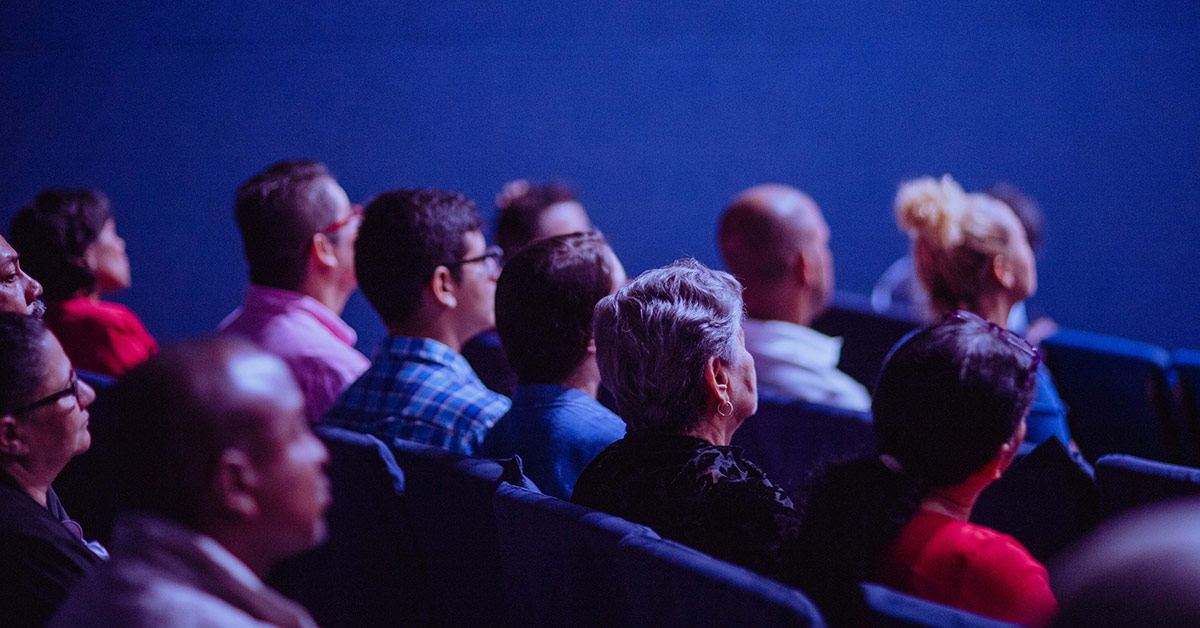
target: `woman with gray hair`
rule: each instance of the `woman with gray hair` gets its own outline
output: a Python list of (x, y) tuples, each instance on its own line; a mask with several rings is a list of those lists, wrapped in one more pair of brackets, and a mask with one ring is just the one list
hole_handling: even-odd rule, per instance
[(649, 526), (661, 535), (721, 558), (768, 575), (775, 575), (780, 547), (796, 537), (797, 521), (790, 498), (729, 442), (735, 431), (758, 408), (753, 359), (745, 350), (741, 328), (743, 313), (740, 284), (728, 273), (713, 271), (695, 260), (685, 259), (645, 273), (596, 305), (594, 320), (597, 359), (602, 378), (616, 398), (619, 413), (627, 425), (627, 435), (601, 452), (583, 471), (572, 493), (572, 501)]

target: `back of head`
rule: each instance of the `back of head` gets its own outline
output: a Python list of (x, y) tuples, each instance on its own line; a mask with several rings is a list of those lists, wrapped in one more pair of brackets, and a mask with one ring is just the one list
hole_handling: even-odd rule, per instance
[(732, 273), (744, 282), (761, 284), (781, 281), (788, 275), (795, 256), (807, 242), (815, 237), (820, 215), (815, 203), (806, 195), (795, 188), (778, 184), (764, 184), (744, 190), (724, 210), (718, 225), (718, 243), (723, 260)]
[(89, 292), (96, 286), (96, 278), (84, 257), (88, 247), (95, 242), (104, 226), (112, 217), (109, 201), (103, 193), (94, 189), (50, 189), (39, 193), (32, 202), (15, 215), (10, 226), (10, 242), (19, 253), (25, 270), (40, 281), (44, 288), (44, 297), (49, 301), (63, 301), (81, 292)]
[(29, 315), (0, 311), (0, 415), (11, 413), (33, 401), (30, 397), (37, 389), (45, 373), (46, 366), (43, 362), (42, 341), (48, 330), (40, 319)]
[(507, 262), (497, 284), (495, 305), (497, 330), (509, 361), (521, 383), (559, 384), (571, 374), (585, 358), (592, 338), (592, 321), (596, 303), (615, 289), (616, 258), (602, 235), (592, 232), (553, 237), (534, 241)]
[(993, 283), (989, 281), (992, 258), (1005, 251), (1008, 245), (1008, 234), (1003, 225), (1003, 212), (1009, 211), (1005, 205), (986, 195), (966, 193), (948, 174), (939, 179), (924, 177), (902, 183), (895, 198), (895, 211), (899, 227), (913, 238), (913, 252), (918, 276), (929, 293), (932, 305), (940, 311), (959, 308), (976, 309), (984, 290)]
[(553, 182), (538, 184), (522, 179), (508, 182), (496, 197), (496, 205), (499, 212), (496, 225), (496, 242), (508, 255), (512, 255), (534, 240), (547, 235), (539, 233), (539, 219), (544, 211), (557, 204), (578, 201), (577, 193), (573, 188), (563, 182)]
[(743, 315), (740, 285), (730, 274), (710, 269), (694, 259), (681, 259), (665, 267), (648, 271), (597, 304), (595, 311), (594, 329), (598, 363), (604, 384), (615, 394), (620, 416), (626, 421), (630, 434), (646, 432), (685, 433), (698, 423), (706, 398), (702, 384), (704, 371), (709, 359), (716, 356), (732, 364), (738, 362), (738, 337)]
[(221, 455), (227, 448), (238, 448), (257, 458), (266, 455), (268, 425), (261, 414), (260, 402), (274, 395), (289, 393), (276, 381), (246, 381), (245, 373), (254, 374), (254, 361), (278, 361), (240, 338), (222, 335), (171, 346), (122, 377), (110, 393), (114, 411), (112, 451), (122, 508), (159, 515), (190, 527), (197, 526), (210, 506), (213, 475)]
[(289, 160), (272, 164), (240, 185), (235, 196), (235, 217), (242, 236), (244, 253), (249, 266), (251, 282), (259, 285), (295, 291), (305, 277), (308, 248), (313, 236), (336, 219), (337, 207), (317, 183), (333, 177), (323, 164), (309, 160)]
[(1161, 628), (1181, 628), (1200, 625), (1200, 595), (1196, 591), (1196, 583), (1200, 578), (1200, 530), (1196, 525), (1200, 512), (1200, 501), (1193, 497), (1169, 501), (1130, 512), (1106, 523), (1058, 558), (1050, 571), (1053, 588), (1060, 603), (1060, 610), (1054, 625), (1063, 628), (1131, 628), (1145, 626)]
[(930, 489), (957, 486), (994, 460), (1002, 446), (1014, 437), (1032, 402), (1039, 358), (1035, 350), (1017, 336), (967, 312), (953, 312), (941, 322), (912, 334), (885, 361), (872, 400), (879, 456), (832, 465), (812, 483), (805, 509), (804, 538), (796, 563), (801, 566), (800, 583), (831, 614), (844, 617), (857, 612), (860, 595), (856, 584), (866, 578), (881, 553), (911, 519)]
[[(387, 325), (406, 321), (418, 311), (422, 302), (422, 290), (438, 266), (451, 264), (462, 259), (467, 249), (465, 234), (482, 231), (483, 224), (473, 202), (460, 193), (433, 189), (387, 191), (373, 199), (364, 209), (364, 215), (355, 244), (355, 271), (360, 290)], [(451, 272), (457, 282), (461, 280), (461, 267), (452, 267)]]

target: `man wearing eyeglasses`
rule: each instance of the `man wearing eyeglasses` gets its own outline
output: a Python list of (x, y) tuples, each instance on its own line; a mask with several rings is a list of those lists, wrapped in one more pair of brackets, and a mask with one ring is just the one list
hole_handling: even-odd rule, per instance
[(243, 335), (284, 360), (290, 367), (306, 399), (309, 421), (316, 421), (333, 402), (337, 395), (370, 365), (368, 359), (354, 348), (357, 333), (339, 317), (356, 286), (354, 271), (354, 243), (362, 210), (354, 206), (323, 164), (305, 160), (277, 162), (249, 179), (237, 189), (235, 212), (250, 270), (250, 283), (244, 304), (219, 325), (220, 332)]
[(470, 455), (475, 453), (492, 425), (509, 409), (510, 399), (486, 389), (460, 352), (466, 340), (495, 325), (494, 298), (502, 251), (497, 247), (488, 247), (482, 233), (483, 224), (473, 202), (457, 192), (424, 189), (384, 192), (366, 206), (355, 250), (357, 279), (362, 292), (386, 324), (388, 335), (374, 354), (371, 367), (340, 395), (324, 418), (325, 423), (375, 435), (387, 442), (397, 438), (431, 445)]

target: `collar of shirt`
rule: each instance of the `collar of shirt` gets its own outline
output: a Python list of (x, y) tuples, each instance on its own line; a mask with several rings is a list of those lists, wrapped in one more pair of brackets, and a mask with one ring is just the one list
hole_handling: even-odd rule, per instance
[(743, 323), (745, 342), (748, 351), (758, 359), (760, 355), (773, 357), (788, 362), (800, 362), (834, 368), (838, 364), (843, 339), (827, 336), (807, 327), (784, 321), (751, 319), (747, 318)]
[(421, 361), (449, 368), (458, 375), (477, 382), (478, 377), (465, 358), (460, 354), (441, 342), (428, 338), (392, 336), (383, 339), (372, 357), (372, 363), (414, 361)]
[(587, 394), (580, 390), (575, 388), (551, 384), (519, 384), (514, 388), (512, 398), (514, 407), (519, 406), (531, 407), (536, 406), (567, 405), (584, 405), (590, 407), (598, 402)]
[(118, 519), (113, 536), (114, 553), (119, 555), (140, 554), (153, 551), (157, 548), (164, 549), (176, 556), (184, 557), (200, 554), (231, 578), (251, 590), (261, 590), (267, 587), (256, 574), (244, 563), (213, 538), (161, 517), (141, 513), (125, 515)]
[(313, 317), (329, 330), (337, 338), (352, 348), (358, 339), (355, 330), (330, 309), (312, 297), (292, 291), (252, 284), (248, 287), (244, 305), (232, 314), (220, 325), (221, 329), (231, 320), (243, 312), (262, 313), (273, 315), (285, 315), (297, 312), (303, 312)]

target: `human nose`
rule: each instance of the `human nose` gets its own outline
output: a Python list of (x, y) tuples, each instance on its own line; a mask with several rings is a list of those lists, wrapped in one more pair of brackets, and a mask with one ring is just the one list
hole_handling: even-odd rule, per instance
[(78, 388), (76, 397), (78, 405), (81, 410), (85, 409), (95, 401), (96, 397), (95, 389), (85, 381), (79, 380), (77, 384)]
[(22, 274), (26, 282), (25, 291), (26, 300), (29, 304), (35, 301), (43, 294), (43, 286), (35, 279), (22, 270)]

